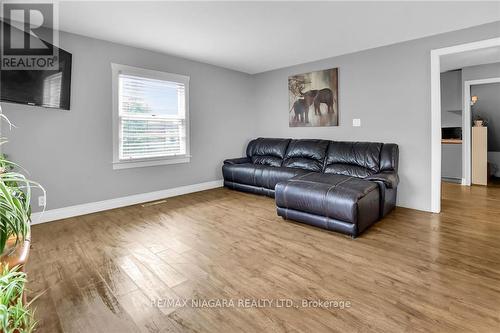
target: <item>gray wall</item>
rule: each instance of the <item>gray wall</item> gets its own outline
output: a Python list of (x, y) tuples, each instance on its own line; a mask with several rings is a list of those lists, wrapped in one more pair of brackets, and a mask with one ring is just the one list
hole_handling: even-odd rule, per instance
[[(258, 113), (258, 136), (309, 138), (322, 138), (336, 140), (349, 140), (394, 142), (400, 145), (400, 173), (401, 181), (398, 194), (398, 205), (423, 210), (431, 210), (431, 151), (430, 50), (500, 36), (500, 21), (490, 24), (430, 37), (295, 66), (260, 74), (255, 76), (256, 102), (256, 109)], [(289, 75), (323, 69), (339, 67), (339, 95), (340, 127), (304, 128), (288, 128), (288, 102), (287, 79)], [(352, 127), (352, 118), (361, 118), (361, 127)]]
[(462, 68), (462, 81), (474, 80), (491, 78), (496, 77), (500, 77), (500, 62), (496, 63), (466, 67)]
[[(430, 208), (430, 50), (438, 48), (500, 36), (500, 22), (309, 63), (252, 76), (192, 61), (70, 34), (61, 33), (61, 46), (73, 54), (72, 111), (49, 110), (13, 104), (2, 103), (3, 110), (19, 128), (4, 134), (11, 140), (3, 149), (14, 160), (24, 165), (31, 173), (31, 178), (41, 182), (48, 189), (48, 208), (50, 209), (159, 190), (219, 179), (222, 160), (228, 157), (242, 156), (248, 139), (258, 136), (262, 136), (393, 142), (400, 144), (400, 184), (398, 205), (425, 210)], [(188, 164), (117, 170), (112, 170), (111, 83), (110, 62), (112, 62), (187, 75), (191, 77), (190, 104), (192, 161)], [(294, 74), (339, 66), (340, 126), (319, 128), (288, 128), (288, 113), (287, 76)], [(352, 118), (361, 118), (362, 127), (351, 127)]]
[(442, 127), (462, 127), (462, 87), (461, 70), (453, 70), (441, 74), (441, 121)]
[[(251, 77), (245, 74), (183, 59), (66, 33), (61, 33), (61, 47), (73, 54), (71, 111), (63, 111), (5, 103), (1, 103), (4, 113), (19, 127), (9, 132), (3, 127), (3, 136), (9, 137), (9, 143), (2, 148), (10, 157), (30, 171), (30, 177), (44, 185), (48, 192), (47, 207), (51, 209), (165, 189), (186, 185), (221, 179), (221, 165), (224, 158), (242, 155), (245, 143), (255, 135), (255, 110), (249, 106), (253, 98)], [(112, 170), (112, 123), (111, 62), (181, 74), (190, 76), (191, 163), (183, 164), (119, 170)], [(39, 210), (36, 203), (33, 210)]]
[(449, 179), (462, 180), (462, 144), (442, 144), (441, 147), (442, 151), (441, 160), (441, 177), (445, 179)]
[[(461, 70), (454, 70), (442, 73), (441, 74), (441, 127), (462, 127), (462, 85)], [(462, 179), (462, 145), (456, 144), (442, 144), (442, 153), (441, 162), (442, 178), (453, 179)]]
[(471, 95), (478, 95), (478, 101), (472, 108), (472, 115), (479, 115), (488, 120), (488, 151), (496, 152), (500, 152), (500, 83), (493, 83), (489, 84), (484, 84), (471, 86)]
[[(496, 63), (475, 66), (465, 67), (462, 70), (462, 92), (465, 85), (465, 81), (486, 79), (491, 78), (496, 78), (500, 77), (500, 62)], [(477, 107), (473, 106), (471, 110), (473, 114), (477, 109)], [(472, 118), (471, 123), (472, 125)], [(474, 86), (471, 87), (474, 88)]]

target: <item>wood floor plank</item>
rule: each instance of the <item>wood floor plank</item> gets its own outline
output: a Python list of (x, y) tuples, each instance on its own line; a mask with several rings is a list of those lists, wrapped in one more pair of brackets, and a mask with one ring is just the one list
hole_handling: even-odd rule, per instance
[(149, 270), (153, 272), (157, 277), (169, 287), (172, 287), (185, 281), (187, 281), (186, 277), (177, 271), (170, 265), (163, 261), (152, 252), (145, 247), (141, 248), (136, 246), (132, 251), (133, 256), (143, 264), (147, 266)]
[[(27, 268), (32, 288), (30, 298), (41, 290), (49, 289), (36, 301), (40, 332), (223, 332), (228, 331), (259, 332), (496, 332), (500, 326), (500, 196), (500, 187), (467, 187), (443, 183), (442, 214), (434, 214), (399, 208), (356, 239), (278, 218), (273, 199), (220, 188), (167, 199), (164, 203), (145, 207), (137, 205), (35, 226), (32, 231), (33, 245), (32, 256)], [(199, 300), (264, 300), (274, 300), (274, 306), (254, 307), (235, 306), (223, 307), (197, 306)], [(350, 301), (349, 308), (302, 306), (302, 300)], [(292, 301), (292, 307), (277, 307), (277, 300)], [(160, 303), (169, 300), (186, 301), (186, 305)]]
[(158, 310), (158, 311), (151, 306), (151, 301), (139, 290), (135, 290), (126, 295), (120, 296), (118, 298), (119, 303), (122, 304), (125, 310), (130, 316), (140, 331), (149, 333), (170, 332), (182, 332), (182, 328), (174, 323), (174, 322), (164, 315)]

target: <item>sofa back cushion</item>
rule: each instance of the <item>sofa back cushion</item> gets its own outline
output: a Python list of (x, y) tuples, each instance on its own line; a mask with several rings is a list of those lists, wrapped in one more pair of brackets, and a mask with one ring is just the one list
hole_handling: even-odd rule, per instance
[(329, 146), (326, 156), (325, 166), (323, 171), (326, 173), (340, 174), (364, 178), (380, 171), (380, 157), (383, 144), (381, 143), (363, 142), (338, 142), (332, 141)]
[(307, 139), (300, 140), (291, 140), (288, 146), (282, 166), (284, 167), (295, 168), (318, 172), (322, 172), (325, 156), (330, 141), (325, 140)]
[(277, 167), (281, 167), (290, 139), (261, 138), (258, 138), (253, 140), (248, 144), (246, 152), (247, 156), (251, 159), (253, 164), (265, 165)]

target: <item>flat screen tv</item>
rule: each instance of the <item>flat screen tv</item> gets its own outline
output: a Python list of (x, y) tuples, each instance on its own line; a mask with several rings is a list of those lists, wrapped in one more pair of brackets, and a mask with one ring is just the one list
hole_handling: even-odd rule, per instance
[(59, 49), (59, 66), (58, 70), (4, 70), (0, 71), (0, 98), (2, 101), (52, 108), (70, 110), (71, 73), (72, 55), (64, 50)]

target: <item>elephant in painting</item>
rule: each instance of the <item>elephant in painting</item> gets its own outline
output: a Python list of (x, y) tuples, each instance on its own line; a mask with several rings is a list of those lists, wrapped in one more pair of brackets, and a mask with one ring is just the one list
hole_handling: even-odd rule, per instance
[(320, 108), (320, 104), (323, 103), (327, 105), (328, 109), (328, 113), (333, 113), (333, 108), (334, 98), (332, 90), (328, 88), (324, 88), (319, 90), (310, 90), (303, 93), (303, 96), (309, 106), (314, 104), (315, 115), (321, 115)]
[(332, 90), (328, 88), (323, 88), (325, 89), (318, 90), (313, 102), (314, 104), (315, 114), (317, 115), (321, 114), (320, 109), (320, 104), (323, 103), (327, 105), (328, 113), (333, 113), (333, 108), (334, 98)]
[(298, 122), (304, 122), (308, 123), (308, 116), (309, 106), (312, 104), (307, 104), (306, 100), (304, 99), (299, 99), (294, 102), (294, 103), (290, 111), (293, 109), (294, 111), (294, 120)]

